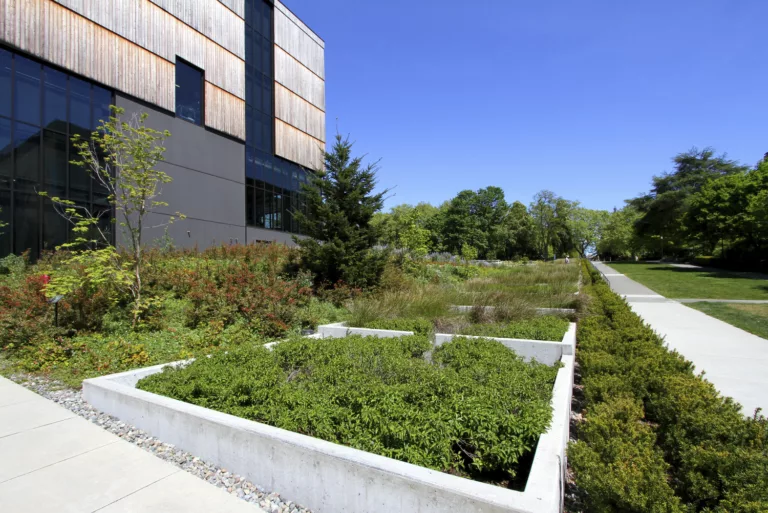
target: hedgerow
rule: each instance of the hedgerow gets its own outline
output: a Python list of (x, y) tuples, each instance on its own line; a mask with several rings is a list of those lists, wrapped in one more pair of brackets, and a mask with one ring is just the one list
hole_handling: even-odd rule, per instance
[(577, 441), (569, 448), (569, 459), (588, 511), (660, 511), (755, 512), (768, 510), (768, 421), (756, 411), (753, 417), (744, 417), (734, 400), (720, 396), (715, 388), (701, 376), (694, 375), (692, 365), (677, 353), (665, 348), (662, 340), (602, 281), (598, 273), (585, 265), (586, 293), (592, 297), (590, 315), (578, 325), (578, 354), (586, 415), (575, 431)]
[(270, 425), (442, 471), (500, 483), (519, 477), (525, 456), (530, 454), (551, 420), (550, 398), (557, 368), (534, 363), (529, 364), (496, 341), (460, 338), (435, 350), (430, 362), (422, 357), (432, 346), (426, 336), (417, 335), (391, 339), (355, 336), (326, 340), (292, 339), (277, 345), (271, 352), (263, 348), (245, 347), (203, 358), (182, 369), (170, 369), (139, 381), (138, 388)]

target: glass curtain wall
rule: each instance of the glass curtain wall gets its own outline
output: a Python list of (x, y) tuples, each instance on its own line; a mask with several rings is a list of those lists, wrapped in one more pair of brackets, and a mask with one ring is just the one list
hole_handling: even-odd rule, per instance
[(273, 5), (265, 0), (246, 0), (245, 26), (246, 60), (246, 223), (251, 226), (296, 233), (302, 232), (292, 213), (302, 208), (301, 193), (301, 184), (307, 181), (307, 172), (301, 166), (274, 156), (274, 129), (273, 94), (274, 82), (273, 59)]
[(112, 230), (112, 210), (107, 200), (107, 193), (84, 169), (68, 163), (79, 158), (70, 138), (77, 133), (86, 140), (103, 119), (108, 119), (113, 98), (111, 91), (75, 77), (6, 48), (0, 47), (0, 222), (0, 256), (28, 251), (31, 259), (37, 259), (43, 251), (50, 250), (67, 241), (71, 234), (69, 223), (55, 212), (50, 200), (38, 196), (38, 191), (47, 191), (49, 195), (70, 199), (96, 213), (104, 213), (102, 229)]

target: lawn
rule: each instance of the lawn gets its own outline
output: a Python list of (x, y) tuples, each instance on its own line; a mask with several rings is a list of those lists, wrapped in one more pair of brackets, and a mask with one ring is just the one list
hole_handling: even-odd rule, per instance
[(742, 273), (706, 268), (693, 269), (687, 268), (680, 268), (662, 264), (628, 263), (608, 263), (610, 267), (632, 279), (648, 287), (659, 294), (669, 298), (726, 299), (749, 299), (768, 300), (768, 276), (752, 273)]
[(724, 303), (700, 302), (702, 303), (691, 303), (686, 305), (725, 322), (763, 338), (768, 339), (768, 304), (746, 304)]

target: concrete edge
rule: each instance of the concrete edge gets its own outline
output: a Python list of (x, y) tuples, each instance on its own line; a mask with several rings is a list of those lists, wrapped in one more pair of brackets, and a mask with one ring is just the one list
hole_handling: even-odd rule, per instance
[[(139, 379), (161, 371), (165, 366), (185, 364), (185, 360), (83, 381), (83, 393), (87, 401), (98, 409), (202, 458), (227, 468), (269, 489), (276, 490), (319, 513), (368, 511), (385, 513), (393, 510), (432, 513), (455, 511), (475, 511), (507, 513), (559, 512), (561, 507), (573, 372), (574, 356), (564, 355), (554, 384), (552, 401), (553, 417), (551, 426), (540, 438), (525, 491), (519, 492), (454, 476), (237, 417), (136, 389), (135, 384)], [(251, 454), (260, 454), (261, 463), (250, 460)], [(307, 472), (296, 472), (303, 467)]]

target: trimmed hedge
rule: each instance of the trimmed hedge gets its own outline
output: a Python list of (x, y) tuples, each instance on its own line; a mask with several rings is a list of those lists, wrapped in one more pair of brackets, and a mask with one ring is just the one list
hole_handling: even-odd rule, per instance
[(693, 373), (692, 365), (677, 353), (664, 348), (662, 339), (631, 310), (624, 300), (612, 292), (594, 269), (585, 263), (586, 292), (591, 298), (590, 315), (579, 323), (577, 352), (585, 400), (585, 421), (576, 428), (576, 441), (569, 449), (569, 460), (588, 512), (674, 512), (679, 511), (768, 512), (768, 421), (757, 413), (746, 419), (733, 399), (721, 397), (712, 384)]
[(139, 381), (138, 388), (209, 408), (429, 468), (497, 483), (510, 483), (520, 478), (541, 434), (549, 427), (552, 414), (550, 403), (557, 367), (527, 363), (500, 343), (486, 339), (459, 338), (434, 350), (431, 362), (422, 356), (433, 347), (427, 337), (417, 336), (385, 339), (355, 336), (322, 340), (294, 339), (276, 345), (271, 352), (263, 348), (241, 348), (199, 359), (183, 369), (169, 369)]

